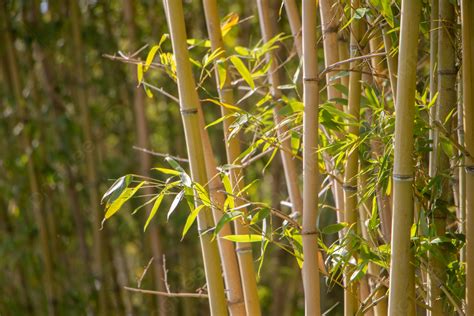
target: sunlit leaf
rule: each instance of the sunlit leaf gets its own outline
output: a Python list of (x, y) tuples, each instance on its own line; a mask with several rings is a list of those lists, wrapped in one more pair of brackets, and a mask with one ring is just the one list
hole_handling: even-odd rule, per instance
[(253, 234), (249, 234), (247, 235), (229, 235), (221, 237), (222, 238), (230, 241), (237, 242), (244, 242), (242, 243), (249, 242), (260, 242), (266, 240), (265, 236)]
[(143, 181), (133, 188), (125, 188), (118, 198), (111, 203), (109, 207), (106, 208), (105, 220), (106, 219), (107, 219), (114, 215), (114, 214), (120, 210), (120, 209), (124, 204), (126, 202), (145, 184), (145, 181)]
[(247, 83), (251, 88), (253, 91), (255, 88), (255, 84), (253, 80), (252, 76), (250, 72), (241, 59), (236, 56), (232, 56), (231, 55), (230, 60), (242, 77)]
[(165, 193), (164, 195), (164, 191), (161, 191), (159, 195), (157, 199), (156, 199), (150, 212), (146, 222), (144, 226), (144, 230), (145, 232), (147, 228), (153, 218), (156, 214), (163, 200)]
[(187, 219), (185, 225), (183, 229), (181, 241), (185, 236), (194, 222), (199, 213), (205, 205), (201, 204), (203, 205), (200, 205), (194, 209), (192, 210)]

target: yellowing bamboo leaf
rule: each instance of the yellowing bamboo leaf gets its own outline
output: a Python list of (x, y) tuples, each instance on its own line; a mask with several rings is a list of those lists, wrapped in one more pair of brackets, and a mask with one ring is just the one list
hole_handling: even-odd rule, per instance
[(265, 236), (253, 234), (249, 234), (247, 235), (229, 235), (221, 237), (222, 238), (230, 241), (237, 242), (244, 242), (242, 243), (249, 242), (260, 242), (266, 240)]
[(106, 210), (105, 219), (107, 219), (114, 215), (117, 211), (118, 212), (125, 202), (129, 200), (145, 183), (145, 181), (143, 181), (133, 188), (126, 188), (114, 202), (110, 204), (110, 205)]
[(252, 77), (250, 72), (241, 59), (236, 56), (232, 56), (231, 55), (230, 60), (239, 73), (251, 88), (252, 90), (255, 89), (255, 84)]
[(143, 79), (143, 67), (142, 63), (138, 63), (137, 66), (137, 76), (138, 84), (142, 84), (141, 83)]
[(215, 104), (230, 110), (237, 112), (242, 112), (242, 110), (238, 107), (225, 103), (217, 101), (218, 100), (210, 99), (206, 99), (203, 101), (207, 101)]
[(177, 176), (178, 176), (182, 173), (181, 172), (173, 169), (163, 168), (153, 168), (153, 170), (156, 170), (164, 174), (172, 175)]
[(154, 45), (149, 52), (146, 59), (144, 68), (144, 72), (148, 71), (149, 68), (156, 54), (159, 49), (159, 45)]
[(221, 26), (221, 30), (222, 36), (223, 38), (232, 28), (233, 27), (238, 24), (239, 20), (239, 18), (238, 14), (234, 13), (231, 13)]

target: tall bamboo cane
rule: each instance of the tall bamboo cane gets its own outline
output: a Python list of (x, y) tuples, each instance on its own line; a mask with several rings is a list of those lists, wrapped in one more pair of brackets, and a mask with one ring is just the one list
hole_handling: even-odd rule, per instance
[[(271, 87), (271, 93), (274, 99), (277, 104), (274, 108), (274, 118), (277, 129), (278, 138), (281, 144), (281, 154), (287, 187), (294, 214), (302, 212), (302, 201), (301, 194), (299, 189), (295, 162), (292, 157), (291, 152), (291, 145), (289, 139), (283, 139), (287, 132), (287, 128), (281, 125), (282, 118), (280, 114), (278, 113), (281, 108), (277, 101), (281, 98), (281, 91), (277, 88), (280, 84), (279, 65), (276, 57), (272, 50), (265, 55), (271, 63), (268, 75)], [(270, 15), (270, 6), (268, 0), (257, 0), (260, 26), (262, 35), (264, 42), (268, 42), (272, 37), (276, 35), (271, 24)]]
[[(188, 51), (183, 9), (181, 1), (175, 0), (169, 1), (163, 0), (168, 14), (168, 21), (175, 59), (181, 112), (185, 133), (188, 155), (190, 162), (191, 175), (194, 181), (204, 186), (207, 182), (206, 167), (201, 136), (202, 132), (199, 120), (199, 115), (198, 110), (200, 105), (190, 64)], [(209, 208), (203, 208), (198, 215), (198, 226), (200, 237), (208, 290), (209, 290), (209, 300), (211, 315), (227, 315), (227, 307), (224, 289), (224, 283), (221, 274), (221, 270), (217, 243), (207, 231), (213, 226), (213, 220), (211, 212)]]
[[(457, 99), (456, 88), (456, 81), (457, 71), (455, 63), (455, 36), (454, 32), (455, 18), (454, 6), (447, 0), (439, 0), (439, 10), (438, 51), (438, 69), (437, 73), (438, 81), (438, 98), (436, 106), (436, 122), (445, 122), (451, 111), (455, 108)], [(444, 314), (442, 301), (440, 298), (441, 291), (440, 287), (446, 278), (446, 267), (444, 267), (441, 260), (430, 253), (430, 264), (432, 268), (432, 272), (428, 275), (429, 293), (430, 305), (431, 309), (428, 314), (435, 316)], [(446, 229), (446, 224), (447, 210), (442, 207), (452, 200), (453, 193), (450, 187), (449, 177), (443, 176), (441, 194), (439, 202), (441, 206), (433, 210), (430, 220), (438, 236), (444, 236)], [(444, 151), (440, 150), (434, 154), (436, 161), (430, 161), (430, 167), (433, 166), (435, 175), (450, 174), (450, 158)], [(452, 120), (450, 119), (445, 126), (446, 132), (451, 133)], [(435, 137), (434, 141), (439, 141), (438, 137)], [(439, 144), (435, 147), (439, 148)]]
[[(357, 192), (358, 154), (358, 148), (350, 152), (346, 160), (343, 190), (344, 188), (344, 219), (355, 233), (357, 230), (357, 225), (358, 201)], [(359, 121), (360, 113), (361, 87), (361, 77), (360, 66), (360, 61), (351, 62), (351, 72), (349, 78), (349, 86), (348, 113), (354, 117), (357, 123)], [(358, 303), (357, 284), (354, 282), (350, 285), (350, 269), (347, 269), (344, 276), (344, 312), (346, 316), (351, 316), (356, 314), (358, 307)], [(361, 36), (362, 27), (360, 19), (353, 19), (351, 23), (350, 49), (351, 53), (351, 59), (359, 55), (359, 47)], [(359, 126), (352, 123), (347, 131), (357, 137), (359, 134)], [(360, 0), (351, 0), (353, 15), (360, 6)]]
[(318, 214), (319, 178), (318, 153), (318, 118), (319, 96), (319, 79), (317, 53), (317, 40), (315, 35), (315, 31), (317, 26), (317, 8), (315, 2), (311, 0), (304, 0), (302, 9), (303, 35), (303, 65), (304, 95), (303, 138), (303, 220), (302, 238), (304, 257), (302, 273), (305, 298), (305, 315), (320, 315), (320, 294), (318, 262), (318, 247), (316, 222)]
[[(431, 8), (430, 25), (430, 100), (433, 100), (438, 90), (438, 77), (437, 73), (438, 65), (438, 54), (439, 24), (439, 0), (431, 0), (430, 3)], [(434, 177), (436, 173), (437, 155), (438, 148), (437, 133), (435, 129), (430, 129), (430, 139), (432, 142), (432, 150), (429, 155), (429, 176)], [(436, 105), (430, 108), (430, 124), (433, 125), (433, 122), (436, 118)]]
[(474, 150), (474, 74), (474, 2), (467, 0), (462, 0), (462, 41), (463, 61), (462, 65), (463, 81), (464, 124), (465, 132), (464, 145), (470, 155), (465, 158), (466, 186), (466, 247), (466, 304), (465, 315), (474, 315), (474, 219), (474, 188), (474, 160), (473, 156)]
[(414, 271), (411, 261), (412, 255), (410, 247), (410, 230), (413, 222), (414, 208), (412, 185), (414, 180), (412, 155), (414, 144), (413, 136), (416, 82), (416, 70), (419, 26), (421, 11), (421, 0), (402, 0), (399, 62), (398, 69), (399, 82), (397, 90), (395, 128), (394, 168), (393, 173), (393, 215), (390, 272), (389, 315), (415, 315), (414, 278)]
[[(148, 123), (146, 115), (146, 103), (144, 90), (140, 87), (134, 90), (133, 103), (137, 143), (140, 148), (150, 148)], [(164, 290), (164, 274), (161, 262), (162, 256), (162, 247), (158, 229), (156, 223), (151, 223), (147, 234), (148, 244), (154, 259), (152, 269), (155, 287), (160, 291)], [(124, 9), (124, 16), (128, 31), (128, 36), (132, 46), (137, 44), (137, 28), (134, 20), (135, 16), (135, 0), (125, 0), (123, 5)], [(150, 154), (140, 150), (139, 154), (140, 170), (140, 174), (150, 176), (150, 172), (152, 165)], [(166, 298), (162, 296), (156, 297), (160, 314), (166, 313)], [(153, 190), (150, 186), (145, 189), (145, 195), (152, 196)], [(146, 209), (148, 214), (151, 210), (151, 206)], [(136, 72), (136, 67), (133, 67), (133, 71)]]
[[(248, 315), (260, 315), (260, 305), (258, 296), (255, 272), (254, 270), (252, 253), (250, 244), (246, 243), (237, 243), (237, 251), (246, 309)], [(212, 50), (215, 51), (219, 49), (225, 50), (220, 26), (216, 0), (203, 0), (208, 31)], [(237, 160), (241, 153), (239, 141), (238, 137), (230, 137), (230, 130), (231, 120), (228, 119), (224, 121), (224, 135), (226, 148), (227, 160), (229, 164), (239, 164)], [(222, 59), (216, 62), (216, 82), (219, 92), (220, 101), (227, 104), (234, 104), (234, 96), (229, 75), (222, 83), (217, 70), (217, 62), (221, 63), (226, 72), (228, 67), (226, 60)], [(239, 169), (235, 168), (230, 170), (230, 177), (231, 185), (238, 190), (243, 189), (245, 182), (241, 180), (242, 173)], [(249, 234), (248, 228), (243, 225), (238, 221), (234, 221), (236, 234)], [(222, 116), (229, 114), (229, 110), (222, 106)], [(236, 206), (241, 205), (243, 201), (237, 200)], [(244, 214), (247, 209), (243, 209)]]
[(295, 46), (298, 56), (302, 56), (302, 37), (301, 22), (299, 14), (297, 5), (295, 0), (284, 0), (285, 7), (288, 17), (289, 22), (293, 37), (294, 37)]

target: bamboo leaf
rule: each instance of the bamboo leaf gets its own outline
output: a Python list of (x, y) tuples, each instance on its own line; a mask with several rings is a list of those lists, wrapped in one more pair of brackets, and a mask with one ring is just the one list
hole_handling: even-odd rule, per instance
[(232, 56), (231, 55), (230, 60), (239, 73), (251, 88), (253, 91), (255, 88), (255, 84), (252, 77), (250, 72), (241, 59), (236, 56)]
[(141, 62), (137, 64), (137, 76), (138, 84), (142, 84), (141, 83), (143, 79), (143, 65)]
[(145, 63), (145, 65), (143, 71), (144, 72), (148, 71), (148, 70), (150, 66), (153, 61), (154, 58), (160, 47), (159, 45), (154, 45), (151, 49), (147, 56)]
[(153, 168), (153, 170), (156, 170), (164, 174), (172, 175), (177, 176), (178, 176), (182, 173), (176, 170), (165, 168)]
[(232, 221), (241, 216), (242, 216), (242, 212), (238, 211), (233, 211), (229, 212), (226, 212), (221, 218), (217, 224), (215, 229), (214, 234), (218, 234), (224, 226), (226, 224)]
[(147, 228), (153, 217), (154, 217), (158, 210), (164, 197), (164, 189), (159, 195), (154, 204), (151, 210), (144, 227), (144, 231), (146, 231)]
[(228, 32), (236, 25), (238, 24), (239, 20), (239, 15), (235, 13), (231, 13), (221, 26), (221, 29), (222, 37), (225, 37)]
[(121, 193), (125, 190), (132, 180), (132, 176), (130, 175), (125, 175), (127, 176), (123, 176), (116, 180), (113, 184), (106, 192), (103, 196), (101, 200), (101, 204), (103, 204), (105, 200), (106, 202), (107, 200), (107, 205), (111, 203), (117, 198), (119, 197)]
[(185, 236), (194, 222), (198, 214), (205, 205), (201, 204), (203, 205), (200, 205), (194, 209), (192, 210), (187, 219), (185, 225), (183, 229), (182, 236), (181, 240), (183, 240)]
[(337, 224), (332, 224), (327, 226), (320, 230), (324, 234), (332, 234), (337, 233), (348, 226), (348, 224), (346, 223), (335, 223)]
[(236, 242), (240, 242), (244, 243), (249, 242), (260, 242), (266, 240), (265, 236), (253, 234), (249, 234), (247, 235), (229, 235), (221, 237), (222, 238), (231, 241)]
[(112, 202), (109, 207), (106, 208), (105, 220), (106, 219), (107, 219), (114, 215), (117, 211), (118, 212), (125, 202), (129, 200), (145, 183), (145, 181), (143, 181), (133, 188), (126, 188), (115, 201)]
[(173, 201), (167, 214), (167, 219), (168, 221), (171, 215), (174, 211), (178, 205), (184, 195), (185, 191), (184, 190), (178, 193)]

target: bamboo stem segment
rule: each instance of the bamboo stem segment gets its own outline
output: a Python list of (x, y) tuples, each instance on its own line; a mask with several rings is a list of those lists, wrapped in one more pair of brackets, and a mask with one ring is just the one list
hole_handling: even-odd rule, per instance
[[(344, 179), (344, 215), (345, 221), (353, 232), (357, 232), (358, 197), (357, 194), (357, 185), (358, 181), (357, 177), (358, 169), (358, 148), (350, 152), (346, 161)], [(361, 86), (361, 72), (357, 71), (350, 71), (349, 81), (348, 113), (354, 117), (357, 123), (360, 116)], [(351, 316), (356, 314), (358, 307), (358, 288), (356, 282), (350, 282), (351, 271), (347, 267), (344, 276), (344, 315)], [(359, 47), (361, 36), (362, 27), (360, 19), (353, 19), (351, 23), (350, 49), (351, 55), (351, 59), (359, 55)], [(359, 127), (356, 123), (349, 126), (348, 132), (356, 137), (359, 137)], [(360, 0), (351, 0), (353, 15), (360, 6)], [(360, 63), (358, 60), (351, 63), (351, 69), (360, 69)]]
[[(236, 250), (238, 258), (240, 271), (241, 285), (239, 279), (240, 293), (240, 301), (242, 294), (242, 287), (247, 315), (260, 315), (260, 305), (256, 277), (253, 264), (253, 258), (250, 243), (237, 243)], [(203, 0), (208, 31), (211, 43), (211, 48), (213, 51), (220, 50), (224, 50), (224, 46), (220, 26), (216, 0)], [(230, 129), (231, 121), (228, 119), (224, 121), (224, 132), (227, 160), (229, 164), (239, 164), (237, 160), (241, 153), (239, 141), (238, 137), (230, 137)], [(217, 62), (221, 63), (224, 71), (228, 72), (228, 66), (226, 61), (223, 59), (216, 61), (216, 82), (219, 92), (220, 101), (227, 104), (234, 104), (234, 97), (229, 75), (223, 83), (219, 75)], [(230, 175), (230, 180), (232, 187), (239, 191), (244, 187), (245, 183), (241, 180), (242, 174), (240, 169), (234, 168), (229, 171)], [(238, 220), (234, 221), (236, 234), (243, 235), (249, 234), (249, 229)], [(229, 114), (229, 110), (222, 106), (222, 116)], [(238, 208), (243, 202), (239, 199), (235, 202)], [(243, 209), (244, 215), (247, 209)]]
[(466, 304), (465, 315), (474, 315), (474, 218), (474, 187), (474, 161), (473, 157), (474, 149), (474, 81), (473, 75), (474, 71), (474, 4), (471, 0), (462, 0), (462, 41), (463, 61), (462, 65), (463, 81), (464, 124), (465, 131), (464, 146), (470, 154), (470, 156), (465, 157), (466, 185), (466, 198), (465, 202), (466, 212), (466, 296)]
[(395, 128), (394, 168), (393, 173), (393, 210), (392, 233), (390, 272), (389, 316), (406, 315), (415, 315), (414, 278), (414, 271), (411, 261), (412, 255), (410, 245), (410, 231), (414, 216), (414, 205), (412, 188), (413, 180), (413, 164), (412, 155), (414, 144), (413, 136), (416, 82), (416, 74), (418, 39), (421, 10), (421, 0), (403, 0), (402, 4), (399, 58), (398, 71), (399, 83), (397, 89)]
[(302, 239), (304, 256), (303, 268), (302, 273), (305, 298), (305, 315), (320, 315), (320, 294), (318, 262), (318, 237), (316, 223), (318, 214), (319, 178), (318, 153), (318, 118), (319, 96), (319, 81), (317, 51), (317, 43), (315, 32), (317, 25), (317, 8), (315, 2), (311, 0), (304, 0), (302, 10), (303, 34), (303, 76), (304, 84), (303, 89), (304, 93), (303, 138), (303, 221)]
[[(296, 170), (296, 165), (291, 154), (291, 148), (290, 139), (284, 139), (288, 127), (281, 125), (282, 118), (279, 112), (280, 106), (277, 101), (281, 98), (280, 81), (279, 66), (276, 58), (272, 50), (266, 54), (267, 59), (272, 61), (268, 73), (271, 89), (271, 93), (276, 104), (274, 110), (274, 119), (275, 123), (278, 127), (277, 130), (278, 138), (281, 144), (281, 151), (280, 149), (288, 192), (292, 206), (293, 214), (301, 213), (302, 209), (302, 199), (298, 184), (298, 178)], [(270, 14), (270, 6), (268, 0), (257, 0), (257, 4), (261, 31), (264, 42), (268, 42), (272, 37), (276, 35), (271, 23)]]
[[(169, 1), (164, 0), (167, 13), (171, 39), (176, 63), (176, 67), (181, 113), (184, 127), (187, 149), (191, 172), (192, 180), (204, 186), (207, 182), (206, 166), (204, 158), (203, 146), (201, 137), (202, 133), (198, 115), (199, 101), (189, 59), (182, 1), (176, 0)], [(203, 208), (199, 213), (197, 218), (207, 284), (209, 295), (209, 302), (211, 315), (219, 316), (228, 314), (223, 281), (217, 244), (210, 234), (204, 232), (211, 228), (214, 224), (210, 208)]]

